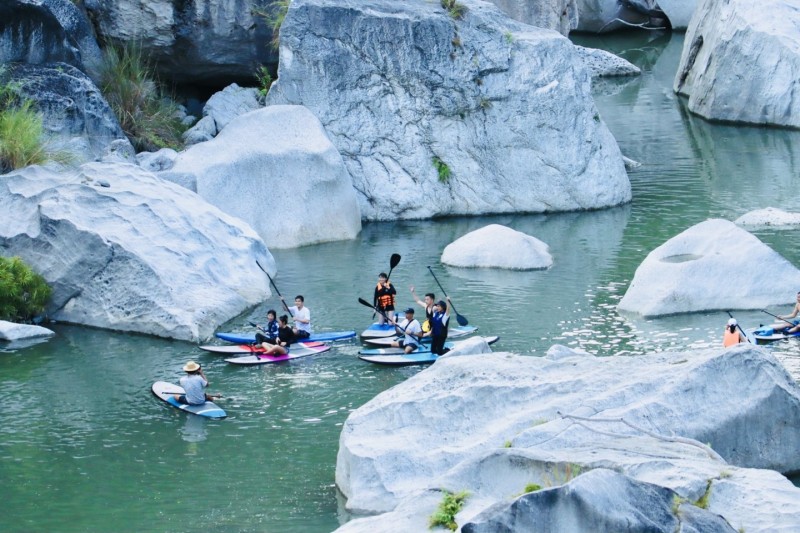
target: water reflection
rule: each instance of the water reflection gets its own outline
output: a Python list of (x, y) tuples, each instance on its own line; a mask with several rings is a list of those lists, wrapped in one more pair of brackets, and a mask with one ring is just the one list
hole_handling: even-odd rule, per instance
[[(208, 435), (206, 424), (206, 420), (198, 416), (187, 416), (181, 431), (181, 436), (184, 441), (188, 443), (194, 443), (201, 442), (207, 439)], [(188, 452), (195, 456), (199, 450), (195, 447), (190, 447)]]

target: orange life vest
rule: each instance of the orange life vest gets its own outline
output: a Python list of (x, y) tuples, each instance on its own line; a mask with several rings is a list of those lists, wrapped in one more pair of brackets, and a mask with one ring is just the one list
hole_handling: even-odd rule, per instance
[(738, 330), (733, 332), (729, 331), (731, 329), (726, 327), (723, 340), (723, 347), (729, 347), (735, 345), (741, 342), (740, 335)]
[[(377, 301), (377, 305), (379, 309), (385, 309), (388, 307), (394, 307), (395, 299), (393, 294), (386, 293), (384, 294), (379, 294)], [(376, 290), (379, 293), (384, 290), (379, 282), (376, 286)], [(387, 283), (391, 288), (391, 285), (388, 281)]]

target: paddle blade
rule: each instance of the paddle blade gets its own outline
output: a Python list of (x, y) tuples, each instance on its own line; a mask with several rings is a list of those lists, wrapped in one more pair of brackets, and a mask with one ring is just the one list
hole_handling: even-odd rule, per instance
[(392, 269), (398, 265), (401, 260), (401, 256), (396, 253), (391, 255), (390, 260), (390, 269)]
[(467, 326), (469, 322), (468, 322), (467, 318), (459, 314), (456, 314), (456, 319), (459, 325), (463, 326)]
[(359, 303), (367, 307), (374, 309), (374, 306), (370, 303), (363, 299), (359, 297), (358, 300)]

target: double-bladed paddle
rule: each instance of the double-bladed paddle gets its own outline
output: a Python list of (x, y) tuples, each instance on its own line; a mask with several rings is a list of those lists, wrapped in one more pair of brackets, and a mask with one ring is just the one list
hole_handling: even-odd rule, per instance
[[(375, 306), (371, 304), (362, 298), (358, 298), (359, 303), (367, 307), (371, 308), (377, 313), (381, 314), (386, 320), (391, 322), (388, 316), (385, 314)], [(409, 333), (407, 332), (405, 327), (401, 326), (395, 322), (395, 327), (401, 330), (406, 334), (416, 339), (421, 342), (422, 337), (415, 334)]]
[[(459, 325), (464, 326), (468, 325), (468, 321), (467, 318), (459, 314), (456, 309), (454, 305), (450, 301), (450, 306), (452, 307), (453, 311), (456, 315), (456, 319)], [(438, 279), (430, 266), (427, 267), (433, 276), (437, 284), (446, 298), (448, 297)]]

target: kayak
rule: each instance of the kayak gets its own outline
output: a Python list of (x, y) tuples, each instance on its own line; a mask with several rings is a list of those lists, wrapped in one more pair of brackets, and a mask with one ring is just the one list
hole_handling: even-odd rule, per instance
[(282, 355), (265, 355), (257, 354), (225, 359), (226, 362), (239, 365), (257, 365), (273, 363), (278, 363), (307, 356), (318, 354), (330, 350), (330, 346), (323, 343), (298, 343), (290, 346), (288, 354)]
[[(204, 346), (197, 346), (202, 350), (213, 353), (220, 353), (226, 355), (244, 353), (257, 354), (264, 353), (264, 349), (260, 346), (252, 346), (248, 344), (242, 344), (219, 346), (211, 344)], [(295, 342), (289, 349), (294, 352), (303, 353), (303, 355), (312, 355), (318, 352), (317, 348), (320, 346), (326, 346), (326, 344), (321, 342)]]
[[(397, 333), (394, 327), (386, 324), (381, 325), (374, 323), (360, 334), (362, 342), (375, 345), (386, 345), (398, 339)], [(455, 338), (467, 335), (475, 332), (478, 328), (474, 326), (459, 326), (451, 326), (448, 331), (448, 338)], [(430, 342), (426, 337), (423, 342)]]
[(213, 402), (207, 401), (201, 405), (191, 405), (179, 403), (173, 396), (175, 394), (184, 394), (184, 389), (178, 385), (167, 382), (158, 381), (153, 384), (151, 389), (154, 395), (163, 401), (176, 408), (193, 414), (209, 418), (219, 419), (227, 417), (226, 412)]
[[(386, 347), (384, 348), (362, 349), (358, 354), (365, 356), (407, 355), (402, 347)], [(410, 354), (431, 354), (431, 348), (429, 344), (424, 344), (417, 347), (417, 349)], [(494, 343), (500, 338), (497, 336), (483, 337), (483, 338), (489, 345)], [(457, 344), (458, 341), (449, 341), (444, 344), (445, 348), (453, 349)]]
[[(435, 362), (439, 356), (432, 354), (429, 350), (424, 352), (413, 352), (409, 354), (400, 353), (396, 354), (372, 355), (360, 355), (359, 359), (376, 364), (390, 366), (402, 366), (428, 364)], [(487, 343), (491, 344), (497, 341), (499, 337), (485, 337)], [(448, 342), (444, 345), (451, 348), (457, 346), (458, 341), (454, 342)]]
[[(401, 334), (389, 337), (367, 338), (362, 338), (362, 342), (365, 344), (378, 347), (386, 347), (391, 345), (392, 343), (404, 338)], [(456, 338), (468, 335), (477, 331), (478, 328), (474, 326), (455, 326), (448, 331), (448, 338)], [(420, 342), (427, 344), (431, 343), (431, 337), (423, 337)]]
[[(305, 342), (328, 341), (333, 341), (346, 339), (356, 337), (356, 331), (335, 331), (333, 332), (325, 332), (315, 333), (305, 340)], [(216, 337), (227, 342), (239, 344), (249, 344), (255, 342), (255, 333), (237, 332), (223, 332), (215, 334)]]
[(787, 335), (783, 332), (786, 330), (775, 330), (769, 327), (758, 327), (760, 328), (748, 329), (744, 334), (753, 342), (762, 344), (790, 338), (800, 337), (800, 331)]

